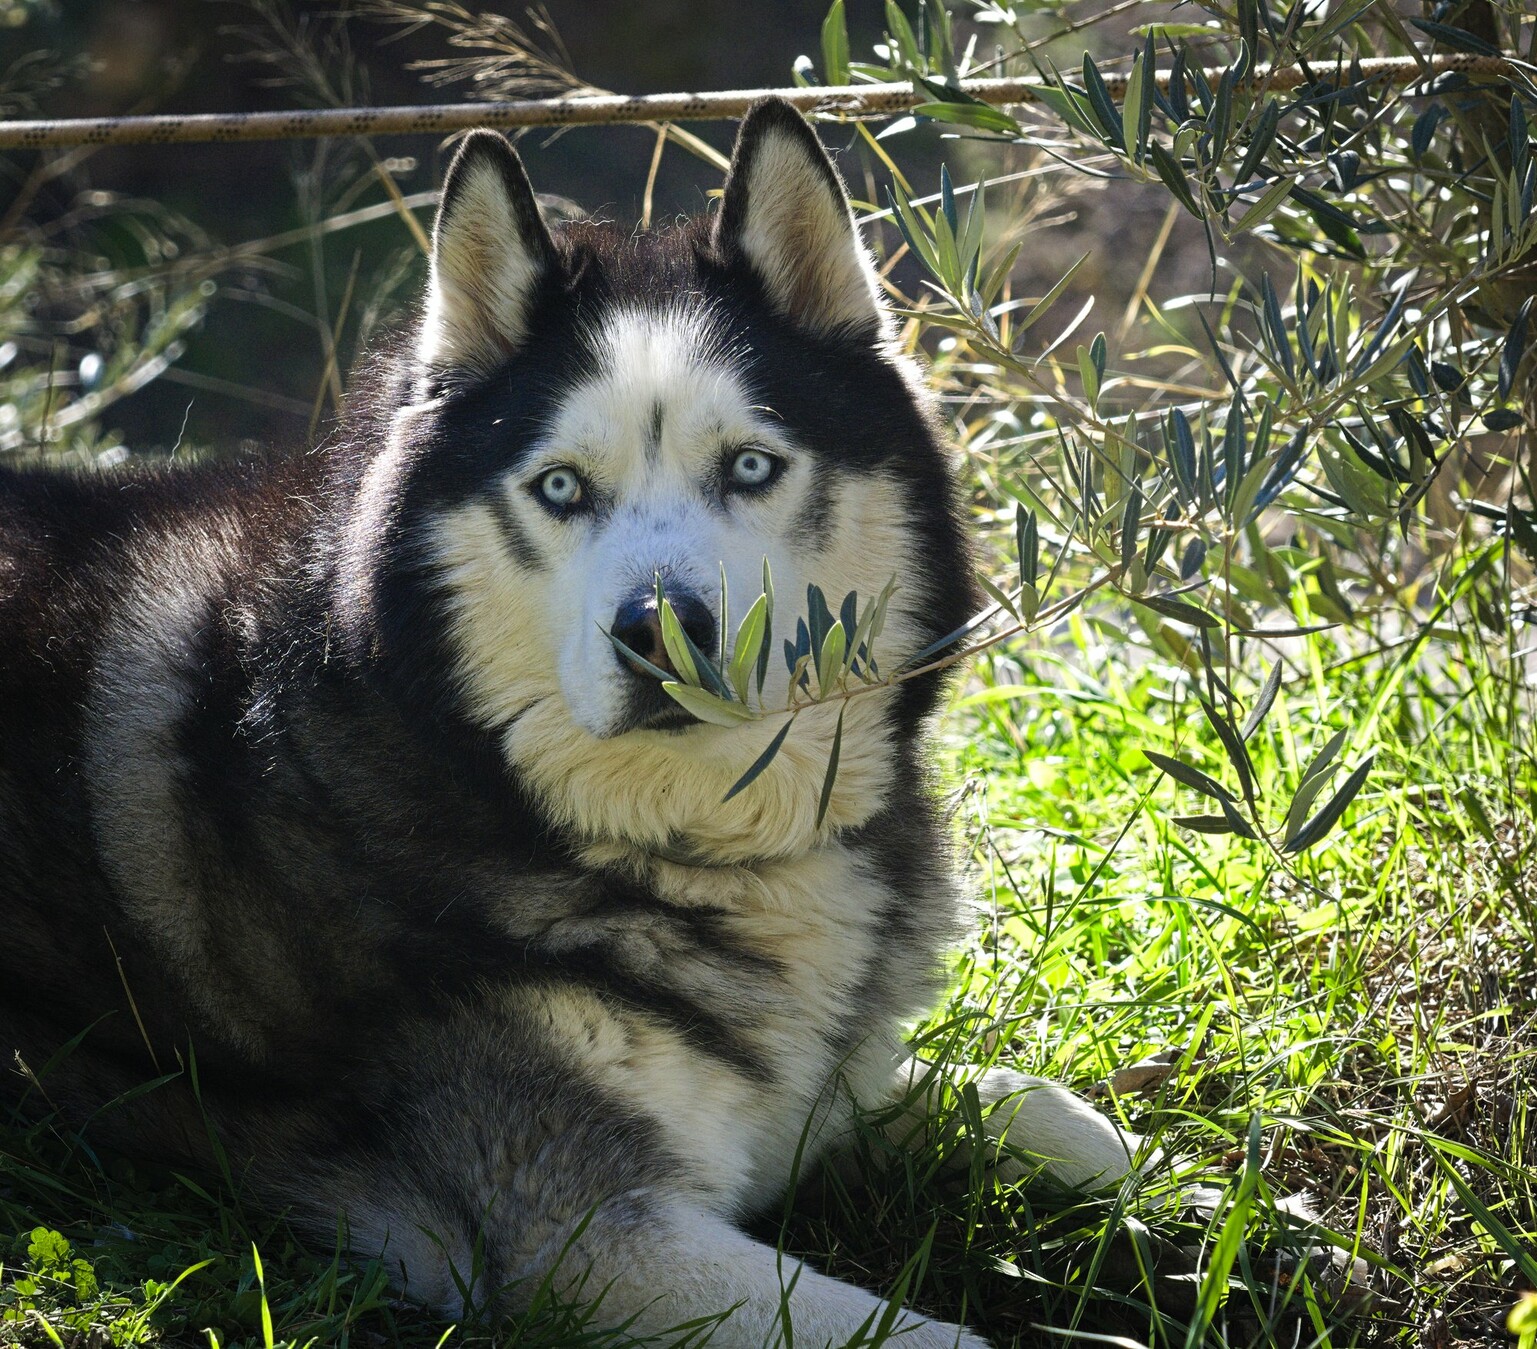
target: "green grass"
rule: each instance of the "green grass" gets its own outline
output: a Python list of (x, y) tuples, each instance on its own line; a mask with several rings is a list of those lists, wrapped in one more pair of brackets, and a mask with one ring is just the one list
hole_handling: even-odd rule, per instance
[[(1092, 1199), (998, 1184), (954, 1145), (975, 1123), (975, 1097), (953, 1093), (949, 1124), (915, 1152), (897, 1152), (873, 1126), (862, 1135), (860, 1183), (830, 1176), (809, 1183), (784, 1221), (761, 1231), (837, 1275), (886, 1290), (908, 1275), (917, 1305), (974, 1323), (1000, 1344), (1136, 1343), (1191, 1344), (1509, 1344), (1503, 1320), (1537, 1275), (1537, 874), (1533, 865), (1533, 711), (1520, 634), (1485, 632), (1455, 607), (1406, 662), (1406, 644), (1322, 635), (1287, 642), (1281, 697), (1250, 743), (1262, 817), (1276, 822), (1313, 753), (1337, 729), (1356, 733), (1345, 767), (1375, 749), (1375, 767), (1338, 830), (1288, 864), (1259, 842), (1190, 833), (1169, 822), (1199, 804), (1147, 763), (1144, 749), (1178, 756), (1238, 789), (1184, 670), (1145, 650), (1133, 660), (1116, 614), (1074, 620), (1055, 644), (992, 653), (962, 691), (944, 730), (945, 756), (980, 905), (946, 1005), (918, 1035), (927, 1054), (960, 1063), (999, 1061), (1089, 1090), (1156, 1052), (1174, 1061), (1161, 1080), (1102, 1099), (1173, 1158), (1121, 1194)], [(238, 1194), (98, 1155), (58, 1129), (0, 1127), (0, 1341), (25, 1344), (430, 1345), (485, 1342), (485, 1328), (452, 1329), (388, 1297), (381, 1271), (299, 1243), (280, 1221), (245, 1208)], [(533, 1345), (614, 1342), (548, 1299), (517, 1335)], [(1170, 1172), (1222, 1192), (1215, 1216), (1183, 1211)], [(1366, 1262), (1347, 1294), (1311, 1243)], [(1239, 702), (1252, 698), (1265, 668), (1258, 648), (1242, 652)], [(1308, 1195), (1319, 1222), (1301, 1222), (1275, 1206), (1286, 1195)]]

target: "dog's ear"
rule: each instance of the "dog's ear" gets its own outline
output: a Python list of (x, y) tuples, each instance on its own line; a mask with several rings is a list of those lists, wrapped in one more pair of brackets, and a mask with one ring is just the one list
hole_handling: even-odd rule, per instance
[(786, 100), (767, 97), (754, 104), (741, 122), (715, 231), (715, 246), (728, 261), (746, 264), (757, 276), (774, 307), (804, 330), (818, 336), (841, 334), (874, 338), (883, 332), (885, 320), (874, 268), (859, 239), (844, 186), (812, 128)]
[(477, 129), (464, 138), (446, 176), (434, 232), (427, 301), (417, 349), (422, 362), (435, 370), (466, 368), (483, 371), (493, 369), (518, 349), (526, 334), (528, 311), (534, 292), (556, 262), (555, 249), (519, 156), (500, 133)]

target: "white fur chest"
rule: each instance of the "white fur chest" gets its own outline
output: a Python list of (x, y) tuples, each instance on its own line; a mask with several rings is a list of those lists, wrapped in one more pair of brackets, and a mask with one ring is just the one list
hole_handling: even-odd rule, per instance
[[(762, 867), (705, 869), (655, 863), (652, 885), (671, 904), (710, 912), (724, 949), (666, 947), (642, 925), (627, 930), (627, 943), (651, 941), (659, 946), (650, 962), (678, 990), (714, 1013), (763, 1073), (744, 1070), (700, 1049), (676, 1029), (641, 1016), (603, 1010), (589, 997), (567, 993), (554, 1022), (575, 1029), (585, 1065), (600, 1087), (656, 1122), (672, 1153), (683, 1161), (705, 1204), (724, 1213), (746, 1212), (771, 1202), (791, 1181), (797, 1153), (806, 1169), (846, 1119), (849, 1099), (880, 1100), (889, 1084), (898, 1048), (896, 1018), (871, 1014), (870, 983), (899, 978), (928, 955), (892, 948), (885, 916), (893, 897), (852, 850), (835, 843), (797, 859)], [(930, 990), (918, 979), (908, 992), (921, 1007)], [(890, 1006), (888, 989), (875, 1005)]]

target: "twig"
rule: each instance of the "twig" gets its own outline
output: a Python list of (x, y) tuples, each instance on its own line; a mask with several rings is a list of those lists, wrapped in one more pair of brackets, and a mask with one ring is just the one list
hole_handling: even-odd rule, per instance
[[(481, 126), (508, 128), (737, 119), (758, 99), (770, 94), (785, 99), (803, 111), (826, 117), (856, 118), (901, 112), (934, 99), (934, 94), (907, 83), (638, 95), (589, 95), (479, 103), (305, 109), (277, 112), (141, 116), (0, 122), (0, 148), (35, 149), (64, 146), (256, 141), (385, 134), (447, 134)], [(1327, 78), (1381, 80), (1405, 85), (1435, 74), (1453, 72), (1500, 77), (1513, 74), (1520, 63), (1505, 58), (1464, 54), (1367, 60)], [(961, 87), (970, 96), (992, 104), (1019, 104), (1039, 101), (1039, 78), (963, 80)], [(1310, 82), (1308, 74), (1297, 66), (1259, 67), (1236, 89), (1288, 90)], [(1125, 76), (1107, 74), (1104, 80), (1112, 93), (1124, 93)], [(1223, 71), (1214, 69), (1202, 73), (1214, 84)]]
[(668, 139), (666, 123), (657, 126), (656, 140), (644, 187), (640, 226), (641, 230), (650, 230), (652, 221), (654, 190), (664, 149)]

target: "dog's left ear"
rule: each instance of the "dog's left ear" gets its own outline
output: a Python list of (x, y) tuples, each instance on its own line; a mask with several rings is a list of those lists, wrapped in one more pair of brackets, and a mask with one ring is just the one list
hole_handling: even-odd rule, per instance
[(761, 282), (774, 308), (806, 331), (817, 336), (844, 335), (874, 338), (884, 332), (885, 320), (874, 268), (859, 239), (844, 186), (812, 128), (786, 100), (766, 97), (752, 106), (741, 123), (714, 235), (717, 248), (728, 260), (745, 263)]

